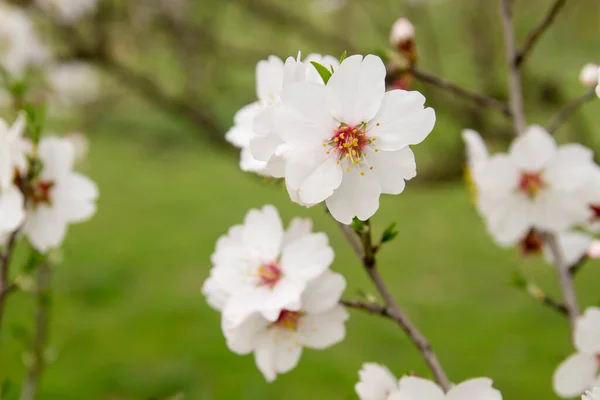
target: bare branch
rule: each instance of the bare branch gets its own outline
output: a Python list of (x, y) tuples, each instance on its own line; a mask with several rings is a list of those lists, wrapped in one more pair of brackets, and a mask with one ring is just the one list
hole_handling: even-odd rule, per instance
[(588, 260), (589, 256), (586, 254), (569, 267), (569, 272), (572, 277), (573, 277), (580, 271), (587, 260)]
[(17, 229), (10, 235), (3, 251), (0, 257), (0, 327), (1, 327), (3, 318), (6, 299), (9, 294), (17, 288), (14, 284), (9, 283), (9, 270), (15, 245), (19, 234), (20, 229)]
[(559, 302), (553, 298), (545, 294), (535, 283), (531, 282), (527, 282), (527, 284), (523, 287), (528, 294), (534, 299), (553, 310), (558, 312), (566, 316), (568, 315), (568, 311), (565, 305)]
[(447, 91), (457, 96), (467, 100), (478, 106), (496, 109), (506, 116), (511, 117), (511, 111), (507, 104), (492, 97), (463, 88), (453, 83), (444, 80), (433, 75), (413, 67), (411, 71), (414, 77), (422, 81)]
[(346, 300), (343, 299), (339, 302), (347, 308), (351, 308), (359, 310), (365, 311), (372, 314), (377, 314), (387, 318), (393, 319), (387, 311), (386, 307), (382, 306), (382, 305), (375, 302), (366, 302), (350, 300)]
[(566, 3), (566, 0), (555, 0), (555, 1), (545, 16), (535, 28), (529, 33), (521, 50), (514, 56), (514, 64), (517, 68), (522, 64), (533, 49), (535, 45), (544, 33), (552, 24), (559, 13), (564, 7)]
[[(362, 251), (356, 251), (358, 255), (362, 255), (362, 263), (370, 278), (385, 303), (385, 307), (375, 303), (371, 304), (358, 302), (342, 301), (342, 304), (383, 316), (395, 321), (406, 334), (417, 348), (431, 371), (435, 379), (446, 392), (450, 387), (450, 382), (443, 368), (429, 342), (408, 317), (400, 308), (378, 271), (375, 257), (376, 249), (373, 245), (372, 240), (370, 223), (366, 220), (365, 225), (365, 230), (361, 232), (362, 244)], [(346, 237), (348, 238), (344, 225), (340, 225), (342, 228)]]
[(510, 106), (513, 122), (513, 128), (517, 136), (525, 131), (526, 123), (523, 102), (523, 98), (521, 78), (521, 74), (519, 68), (515, 65), (514, 61), (516, 54), (514, 29), (512, 19), (512, 4), (511, 0), (500, 0), (500, 13), (504, 37), (505, 47), (505, 54), (509, 71), (509, 84)]
[(576, 112), (586, 103), (596, 98), (595, 88), (590, 88), (587, 92), (567, 103), (551, 121), (547, 128), (548, 132), (552, 134), (556, 132), (561, 125)]

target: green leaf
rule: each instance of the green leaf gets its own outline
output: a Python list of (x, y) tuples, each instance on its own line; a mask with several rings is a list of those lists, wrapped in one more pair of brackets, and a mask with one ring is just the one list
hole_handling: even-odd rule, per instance
[(320, 63), (313, 61), (311, 61), (311, 63), (315, 68), (319, 74), (325, 84), (327, 84), (332, 75), (332, 72)]
[(365, 224), (364, 222), (355, 217), (354, 216), (352, 222), (350, 226), (357, 232), (361, 232), (364, 230)]
[(381, 242), (382, 244), (391, 241), (397, 237), (399, 233), (396, 229), (396, 222), (394, 222), (388, 226), (384, 231), (381, 238)]
[(347, 57), (347, 52), (345, 49), (340, 58), (340, 65)]

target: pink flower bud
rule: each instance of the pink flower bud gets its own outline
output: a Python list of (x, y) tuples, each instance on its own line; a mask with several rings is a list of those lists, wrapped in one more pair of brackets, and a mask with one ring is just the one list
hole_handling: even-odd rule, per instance
[(391, 44), (396, 47), (413, 40), (415, 35), (414, 27), (410, 21), (406, 18), (399, 18), (393, 25), (391, 31), (389, 40)]
[(584, 65), (579, 75), (579, 80), (582, 85), (588, 87), (592, 87), (598, 85), (599, 73), (599, 65), (593, 63), (589, 63)]

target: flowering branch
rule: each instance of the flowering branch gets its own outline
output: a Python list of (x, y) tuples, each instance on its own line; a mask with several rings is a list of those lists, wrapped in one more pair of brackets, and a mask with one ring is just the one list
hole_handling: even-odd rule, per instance
[(566, 4), (566, 0), (556, 0), (540, 23), (530, 32), (525, 41), (524, 45), (514, 58), (514, 66), (518, 67), (521, 65), (532, 50), (545, 31), (550, 27), (559, 13)]
[(8, 295), (10, 293), (16, 289), (16, 285), (9, 283), (9, 268), (13, 252), (19, 232), (19, 228), (10, 235), (0, 259), (0, 328), (1, 326), (3, 317), (5, 302)]
[(507, 117), (511, 117), (511, 111), (508, 105), (501, 101), (492, 97), (463, 88), (453, 83), (444, 80), (431, 74), (412, 67), (410, 70), (414, 77), (422, 81), (452, 93), (457, 96), (468, 100), (478, 106), (492, 108), (497, 110)]
[(548, 126), (547, 130), (551, 134), (555, 133), (558, 128), (581, 107), (586, 103), (596, 98), (595, 88), (591, 88), (583, 94), (565, 105), (559, 112), (552, 120)]
[(47, 346), (49, 326), (51, 299), (51, 290), (50, 286), (51, 276), (51, 269), (49, 264), (45, 261), (38, 267), (37, 274), (36, 307), (34, 334), (31, 345), (31, 363), (28, 368), (28, 373), (21, 392), (20, 400), (31, 400), (35, 399), (40, 379), (46, 365), (45, 352)]
[(568, 311), (565, 305), (559, 302), (553, 298), (545, 294), (535, 283), (531, 282), (524, 281), (522, 286), (525, 291), (533, 298), (542, 304), (548, 307), (553, 310), (558, 312), (564, 315), (568, 315)]
[[(348, 305), (352, 308), (359, 309), (394, 320), (408, 336), (419, 351), (424, 359), (436, 380), (445, 391), (449, 390), (450, 386), (450, 382), (443, 368), (429, 342), (408, 317), (400, 308), (378, 271), (376, 261), (376, 255), (377, 247), (373, 245), (371, 233), (371, 227), (368, 219), (364, 224), (364, 228), (356, 233), (361, 237), (362, 245), (362, 249), (352, 245), (361, 257), (363, 265), (371, 280), (375, 285), (384, 302), (383, 306), (376, 303), (367, 304), (367, 303), (344, 301), (341, 304)], [(345, 225), (340, 225), (346, 237), (350, 228)]]

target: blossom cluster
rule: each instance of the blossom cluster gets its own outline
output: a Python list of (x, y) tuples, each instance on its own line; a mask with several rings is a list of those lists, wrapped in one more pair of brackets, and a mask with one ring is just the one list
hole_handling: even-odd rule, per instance
[(250, 210), (246, 216), (243, 224), (232, 227), (227, 234), (221, 237), (211, 258), (213, 266), (209, 277), (205, 282), (202, 290), (211, 306), (222, 313), (222, 329), (229, 349), (238, 354), (254, 353), (257, 366), (268, 382), (274, 380), (278, 374), (288, 372), (297, 365), (303, 348), (325, 349), (341, 341), (345, 335), (345, 322), (349, 316), (339, 302), (346, 285), (343, 275), (332, 272), (329, 268), (335, 257), (325, 234), (312, 232), (312, 222), (307, 219), (293, 219), (286, 231), (277, 210), (268, 204), (261, 209)]
[(94, 182), (85, 176), (74, 171), (76, 156), (76, 147), (70, 139), (53, 136), (43, 137), (37, 144), (22, 135), (27, 126), (24, 114), (20, 114), (16, 121), (10, 127), (0, 118), (0, 242), (4, 247), (10, 235), (25, 235), (33, 247), (42, 253), (59, 246), (65, 237), (68, 225), (85, 221), (95, 213), (98, 190)]

